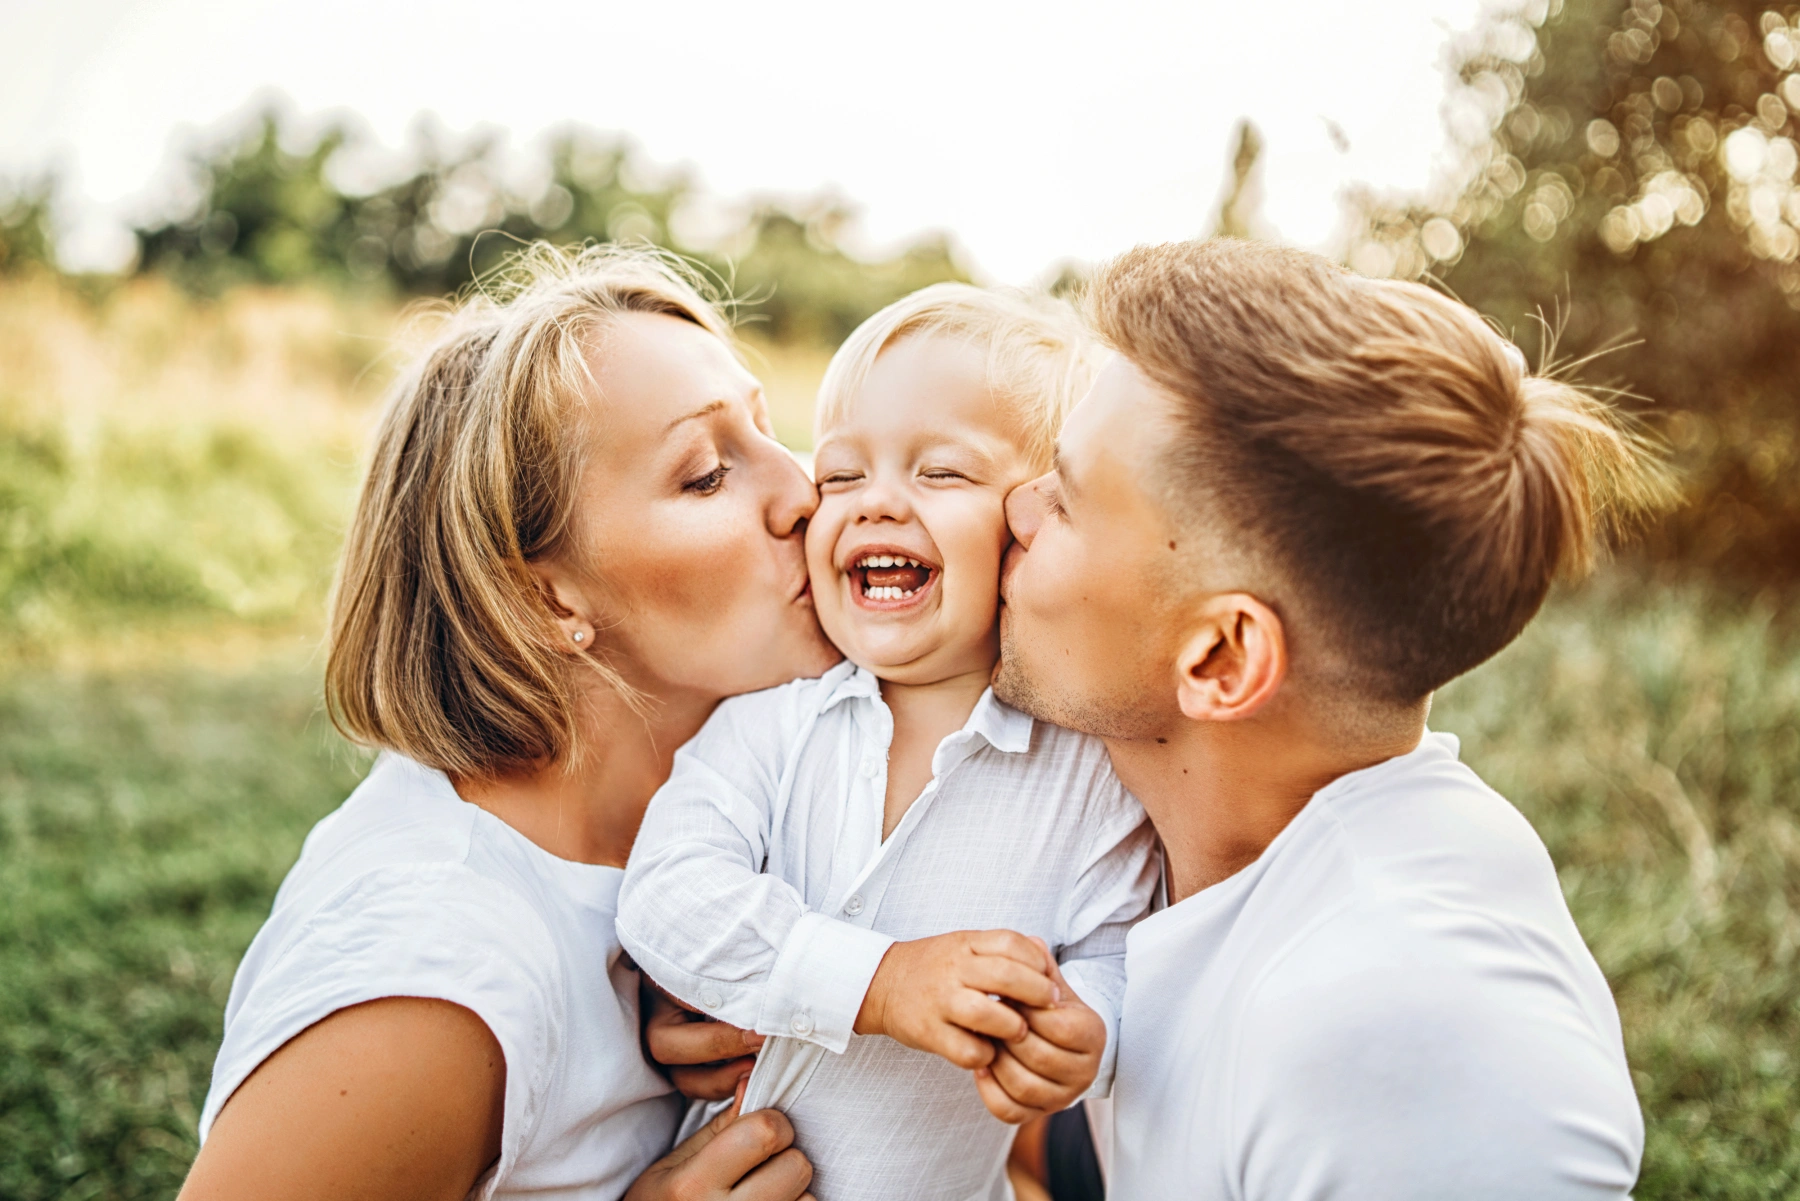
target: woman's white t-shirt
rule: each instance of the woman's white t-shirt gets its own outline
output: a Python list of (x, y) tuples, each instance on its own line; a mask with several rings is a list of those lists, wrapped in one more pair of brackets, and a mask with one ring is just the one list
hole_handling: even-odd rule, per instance
[(302, 1031), (339, 1009), (388, 996), (435, 998), (462, 1005), (482, 1018), (500, 1044), (507, 1064), (501, 1158), (470, 1195), (481, 1201), (510, 1197), (607, 1199), (620, 1197), (644, 1169), (667, 1152), (679, 1119), (679, 1100), (641, 1055), (636, 974), (613, 931), (621, 870), (559, 860), (486, 811), (461, 800), (444, 774), (386, 752), (345, 804), (314, 827), (236, 975), (225, 1014), (224, 1036), (199, 1128), (203, 1142), (224, 1103), (263, 1060)]

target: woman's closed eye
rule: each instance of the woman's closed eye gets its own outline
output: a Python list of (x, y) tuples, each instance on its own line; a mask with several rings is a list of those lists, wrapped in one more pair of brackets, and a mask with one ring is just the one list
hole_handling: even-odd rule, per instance
[(705, 474), (690, 480), (682, 485), (682, 492), (705, 496), (715, 493), (721, 488), (726, 476), (732, 470), (729, 465), (721, 463)]

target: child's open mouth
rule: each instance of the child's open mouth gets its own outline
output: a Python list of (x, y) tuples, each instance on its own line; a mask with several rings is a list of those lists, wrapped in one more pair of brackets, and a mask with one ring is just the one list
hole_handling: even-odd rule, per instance
[(880, 607), (899, 606), (917, 599), (928, 589), (939, 573), (939, 569), (929, 563), (910, 556), (885, 552), (870, 552), (862, 555), (852, 564), (851, 574), (857, 597), (862, 602)]

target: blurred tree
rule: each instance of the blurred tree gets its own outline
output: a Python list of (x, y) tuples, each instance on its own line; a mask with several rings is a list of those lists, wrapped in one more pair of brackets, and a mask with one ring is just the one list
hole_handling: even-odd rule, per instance
[(793, 207), (767, 203), (752, 210), (737, 254), (712, 256), (714, 264), (731, 279), (733, 290), (747, 298), (746, 309), (764, 323), (761, 328), (773, 341), (806, 340), (835, 347), (866, 317), (892, 301), (929, 284), (949, 280), (968, 281), (947, 238), (941, 235), (922, 237), (889, 258), (865, 263), (842, 250), (842, 238), (854, 215), (841, 201), (827, 198)]
[(18, 184), (0, 181), (0, 273), (16, 273), (28, 265), (53, 266), (55, 261), (55, 241), (51, 218), (51, 208), (56, 188), (54, 177), (46, 176)]
[(1360, 194), (1361, 231), (1348, 250), (1352, 266), (1369, 274), (1411, 276), (1435, 272), (1449, 289), (1517, 334), (1527, 334), (1537, 313), (1548, 313), (1564, 358), (1587, 354), (1629, 338), (1642, 342), (1602, 361), (1627, 387), (1650, 399), (1687, 475), (1692, 504), (1654, 530), (1650, 549), (1663, 558), (1790, 577), (1800, 573), (1800, 194), (1796, 184), (1800, 68), (1800, 8), (1776, 9), (1736, 0), (1538, 0), (1491, 21), (1454, 52), (1456, 80), (1446, 114), (1463, 162), (1443, 194), (1414, 202)]
[(1265, 235), (1261, 217), (1262, 193), (1261, 175), (1257, 168), (1265, 144), (1254, 124), (1247, 119), (1240, 119), (1235, 129), (1231, 168), (1213, 231), (1215, 236), (1253, 238)]
[(870, 313), (913, 289), (943, 279), (967, 279), (946, 237), (928, 236), (877, 262), (861, 262), (842, 247), (854, 213), (841, 202), (826, 197), (793, 205), (767, 203), (753, 208), (712, 248), (687, 245), (674, 231), (682, 209), (696, 198), (686, 175), (646, 167), (627, 141), (572, 127), (552, 138), (545, 163), (522, 184), (510, 178), (496, 142), (479, 140), (451, 154), (429, 140), (416, 150), (411, 172), (361, 195), (333, 183), (333, 161), (353, 143), (343, 128), (333, 128), (297, 151), (272, 110), (240, 141), (194, 158), (197, 202), (177, 219), (138, 230), (141, 270), (167, 273), (194, 291), (213, 291), (240, 282), (284, 283), (302, 279), (383, 285), (415, 295), (451, 293), (497, 265), (521, 243), (542, 238), (560, 244), (605, 241), (652, 243), (697, 258), (746, 298), (738, 310), (773, 339), (809, 339), (832, 346)]

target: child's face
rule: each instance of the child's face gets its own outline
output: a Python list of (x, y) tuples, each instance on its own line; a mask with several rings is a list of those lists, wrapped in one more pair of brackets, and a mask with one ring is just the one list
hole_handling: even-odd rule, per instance
[(985, 383), (985, 354), (954, 338), (927, 334), (906, 337), (881, 352), (844, 418), (823, 433), (813, 463), (821, 500), (805, 535), (808, 567), (819, 618), (827, 635), (854, 662), (898, 683), (928, 683), (991, 667), (997, 655), (998, 574), (1010, 538), (1003, 513), (1007, 492), (1035, 474), (1006, 416)]

